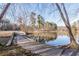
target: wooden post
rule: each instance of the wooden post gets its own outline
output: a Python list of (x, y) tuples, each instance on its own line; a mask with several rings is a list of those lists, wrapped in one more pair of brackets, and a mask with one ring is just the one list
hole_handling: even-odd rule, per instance
[(8, 42), (6, 45), (7, 46), (12, 46), (10, 45), (14, 44), (14, 39), (15, 41), (14, 37), (16, 36), (16, 33), (13, 33)]

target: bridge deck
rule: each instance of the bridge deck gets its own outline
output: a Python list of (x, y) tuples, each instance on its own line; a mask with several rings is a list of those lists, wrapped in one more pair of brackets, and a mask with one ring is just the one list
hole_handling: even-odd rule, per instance
[[(21, 46), (22, 48), (30, 50), (32, 53), (35, 53), (41, 55), (41, 56), (79, 56), (79, 51), (75, 49), (60, 49), (60, 48), (56, 48), (56, 47), (49, 46), (45, 44), (41, 44), (34, 41), (32, 40), (28, 40), (27, 38), (24, 38), (25, 37), (19, 36), (19, 39), (20, 41), (17, 42), (18, 45)], [(22, 41), (21, 41), (22, 40)]]

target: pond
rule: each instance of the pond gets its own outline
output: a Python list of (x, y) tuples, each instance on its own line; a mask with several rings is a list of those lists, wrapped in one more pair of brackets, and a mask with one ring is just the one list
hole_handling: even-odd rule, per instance
[[(47, 42), (48, 41), (45, 42), (47, 45), (54, 46), (66, 45), (70, 43), (70, 37), (65, 35), (61, 35), (57, 36), (58, 37), (54, 40), (49, 41)], [(79, 45), (79, 39), (78, 41), (79, 37), (76, 37), (76, 40)]]

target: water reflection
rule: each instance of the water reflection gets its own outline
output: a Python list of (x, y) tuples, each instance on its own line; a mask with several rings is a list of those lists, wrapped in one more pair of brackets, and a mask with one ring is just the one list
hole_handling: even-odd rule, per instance
[(61, 35), (57, 36), (58, 37), (54, 40), (53, 40), (46, 42), (45, 43), (52, 46), (57, 46), (62, 45), (66, 45), (70, 43), (70, 39), (69, 36), (64, 35)]
[[(70, 37), (66, 35), (58, 35), (56, 39), (54, 40), (52, 40), (44, 43), (48, 44), (46, 45), (55, 46), (66, 45), (70, 43)], [(79, 35), (76, 35), (75, 38), (77, 43), (79, 44)]]

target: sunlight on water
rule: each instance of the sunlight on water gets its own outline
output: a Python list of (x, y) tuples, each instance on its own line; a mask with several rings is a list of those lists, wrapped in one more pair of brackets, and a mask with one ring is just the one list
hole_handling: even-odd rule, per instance
[(56, 40), (54, 40), (46, 42), (47, 45), (56, 46), (62, 45), (66, 45), (70, 43), (70, 38), (67, 36), (62, 35), (58, 36)]

